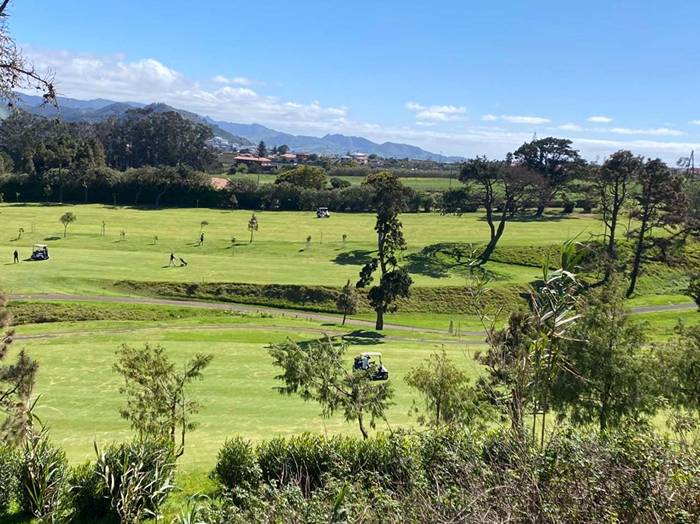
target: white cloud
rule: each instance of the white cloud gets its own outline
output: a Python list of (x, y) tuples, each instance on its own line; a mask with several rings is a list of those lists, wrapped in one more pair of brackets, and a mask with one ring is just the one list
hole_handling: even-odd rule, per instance
[(313, 128), (315, 124), (321, 129), (344, 123), (347, 115), (347, 108), (325, 106), (317, 101), (306, 103), (284, 100), (277, 97), (261, 94), (247, 86), (242, 77), (230, 78), (218, 75), (208, 82), (196, 81), (152, 58), (129, 61), (122, 55), (97, 56), (76, 54), (64, 51), (49, 51), (25, 46), (24, 53), (39, 70), (56, 71), (55, 84), (59, 95), (81, 98), (102, 98), (145, 103), (162, 102), (215, 118), (243, 122), (256, 122), (266, 124), (292, 124), (301, 128)]
[(685, 132), (679, 130), (667, 128), (657, 128), (639, 129), (616, 127), (608, 130), (609, 132), (624, 135), (638, 135), (661, 136), (682, 136), (686, 134)]
[(245, 77), (239, 76), (230, 78), (222, 75), (217, 75), (212, 78), (213, 82), (220, 84), (231, 84), (247, 86), (252, 85), (253, 81)]
[(466, 114), (466, 107), (462, 106), (446, 105), (439, 105), (425, 106), (415, 102), (406, 102), (406, 109), (416, 114), (416, 119), (420, 121), (425, 121), (442, 122), (462, 119), (461, 115)]
[(572, 132), (580, 131), (583, 129), (580, 125), (572, 123), (568, 123), (558, 126), (558, 129), (565, 131), (574, 131)]
[(607, 116), (604, 116), (601, 115), (597, 116), (590, 116), (587, 120), (588, 122), (597, 123), (609, 123), (613, 121), (613, 119)]
[(537, 125), (549, 123), (551, 120), (547, 118), (535, 116), (511, 115), (499, 115), (487, 114), (482, 116), (482, 120), (488, 122), (503, 121), (516, 124), (522, 124)]
[[(428, 150), (466, 157), (485, 154), (493, 158), (500, 158), (532, 138), (532, 133), (510, 124), (546, 124), (550, 119), (535, 116), (483, 115), (482, 120), (489, 123), (469, 127), (466, 122), (466, 107), (450, 105), (425, 106), (415, 102), (406, 103), (406, 108), (416, 115), (415, 125), (408, 127), (395, 127), (351, 120), (347, 106), (327, 106), (318, 101), (304, 102), (263, 94), (240, 82), (192, 79), (155, 59), (128, 60), (122, 55), (96, 56), (25, 48), (25, 53), (39, 69), (55, 71), (57, 87), (61, 95), (85, 99), (101, 97), (118, 101), (163, 102), (218, 119), (239, 122), (258, 122), (287, 132), (318, 135), (329, 133), (361, 135), (378, 142), (390, 141), (412, 143)], [(672, 138), (684, 133), (667, 127), (656, 129), (637, 129), (616, 128), (621, 140), (600, 140), (600, 133), (609, 133), (611, 129), (583, 129), (574, 144), (586, 158), (604, 157), (619, 149), (628, 149), (646, 156), (660, 157), (670, 163), (694, 149), (700, 151), (700, 143), (676, 142)], [(443, 121), (439, 115), (464, 121), (455, 132), (440, 132), (435, 126)], [(664, 136), (668, 141), (634, 139), (634, 134)], [(575, 124), (564, 124), (558, 128), (564, 131), (574, 131)], [(419, 119), (418, 115), (425, 112), (424, 118)]]
[(700, 119), (696, 120), (693, 120), (689, 122), (690, 124), (695, 125), (700, 125)]

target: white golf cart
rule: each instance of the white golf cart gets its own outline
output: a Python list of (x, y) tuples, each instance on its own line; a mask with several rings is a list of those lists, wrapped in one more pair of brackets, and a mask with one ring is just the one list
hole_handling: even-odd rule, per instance
[(353, 371), (363, 371), (368, 372), (372, 380), (378, 381), (381, 380), (387, 380), (389, 377), (389, 373), (386, 367), (383, 366), (382, 359), (382, 354), (378, 352), (364, 352), (354, 358)]
[(41, 244), (36, 244), (33, 246), (32, 253), (30, 259), (34, 261), (44, 261), (49, 259), (48, 249), (47, 245)]
[(326, 207), (319, 207), (317, 210), (316, 214), (317, 218), (330, 218), (331, 215), (329, 209)]

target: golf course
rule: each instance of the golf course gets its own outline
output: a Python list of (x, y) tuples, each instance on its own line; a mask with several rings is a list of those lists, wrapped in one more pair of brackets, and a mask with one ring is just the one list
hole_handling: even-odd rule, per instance
[[(371, 312), (359, 312), (341, 327), (340, 316), (251, 305), (220, 308), (204, 303), (178, 305), (174, 300), (158, 301), (114, 284), (125, 280), (138, 282), (291, 284), (339, 287), (356, 279), (364, 259), (374, 248), (373, 214), (334, 214), (326, 220), (304, 212), (256, 212), (259, 225), (251, 243), (247, 224), (252, 212), (203, 209), (150, 210), (89, 205), (60, 206), (4, 204), (0, 208), (3, 230), (0, 251), (7, 256), (0, 275), (0, 286), (17, 299), (12, 307), (18, 323), (16, 344), (39, 361), (37, 416), (48, 426), (73, 463), (93, 456), (93, 442), (104, 443), (129, 437), (129, 424), (120, 417), (120, 379), (113, 369), (116, 350), (123, 344), (139, 347), (147, 343), (164, 345), (176, 361), (185, 361), (198, 351), (213, 354), (215, 363), (193, 387), (193, 393), (206, 408), (196, 415), (197, 429), (191, 433), (182, 463), (185, 472), (205, 474), (212, 466), (223, 440), (239, 433), (253, 439), (304, 432), (357, 433), (356, 427), (338, 416), (322, 419), (318, 406), (294, 396), (280, 396), (267, 346), (287, 340), (306, 342), (330, 336), (348, 343), (347, 359), (362, 351), (380, 351), (397, 390), (387, 417), (389, 426), (405, 427), (417, 424), (409, 412), (417, 397), (403, 381), (403, 375), (433, 352), (444, 350), (475, 379), (481, 373), (473, 353), (485, 348), (480, 321), (475, 316), (418, 311), (390, 314), (383, 334), (373, 331)], [(402, 215), (408, 247), (405, 259), (431, 245), (450, 242), (479, 243), (486, 239), (486, 227), (479, 213), (454, 216), (429, 213)], [(599, 232), (602, 226), (595, 215), (576, 214), (568, 216), (551, 215), (540, 221), (511, 222), (502, 241), (504, 252), (532, 247), (550, 248), (571, 238), (584, 239)], [(630, 302), (630, 307), (648, 306), (634, 318), (649, 324), (657, 338), (670, 336), (679, 318), (692, 325), (697, 315), (677, 289), (668, 285), (659, 293), (642, 293)], [(537, 266), (489, 261), (493, 289), (526, 285), (541, 273)], [(467, 276), (458, 270), (438, 272), (418, 265), (411, 275), (417, 288), (464, 287)], [(34, 244), (47, 244), (49, 261), (26, 261)], [(58, 218), (69, 210), (77, 219), (64, 230)], [(188, 266), (169, 265), (170, 252), (186, 260)], [(664, 304), (687, 304), (683, 310), (663, 311)], [(17, 249), (22, 262), (12, 265), (11, 254)], [(129, 304), (111, 301), (131, 294)]]

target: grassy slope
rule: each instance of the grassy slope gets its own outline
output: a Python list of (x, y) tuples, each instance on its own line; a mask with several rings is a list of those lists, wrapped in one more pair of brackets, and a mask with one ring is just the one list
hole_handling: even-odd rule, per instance
[[(369, 214), (336, 214), (329, 220), (316, 220), (312, 213), (268, 212), (258, 213), (260, 228), (252, 245), (248, 244), (247, 222), (251, 212), (202, 209), (180, 209), (155, 211), (97, 206), (24, 206), (0, 205), (0, 217), (3, 227), (0, 237), (0, 252), (6, 261), (0, 272), (0, 287), (11, 292), (113, 292), (112, 281), (125, 279), (163, 281), (202, 282), (232, 281), (236, 282), (338, 285), (355, 278), (364, 260), (363, 254), (374, 248), (373, 216)], [(479, 215), (443, 216), (436, 214), (407, 214), (402, 217), (411, 254), (437, 242), (483, 242), (488, 230)], [(598, 232), (600, 225), (595, 218), (583, 215), (542, 222), (515, 222), (510, 224), (502, 240), (502, 246), (554, 244), (574, 236)], [(538, 275), (537, 268), (497, 263), (488, 265), (500, 278), (495, 285), (527, 282)], [(417, 267), (413, 277), (417, 286), (463, 285), (464, 278), (455, 272), (442, 277)], [(29, 255), (31, 245), (36, 242), (48, 243), (53, 259), (47, 263), (11, 264), (12, 251), (17, 247), (23, 259)], [(77, 214), (77, 222), (70, 226), (68, 238), (62, 239), (62, 227), (58, 220), (66, 210)], [(187, 268), (166, 268), (171, 250), (190, 262)], [(200, 248), (195, 244), (203, 220), (208, 221), (206, 246)], [(107, 237), (99, 236), (102, 220), (107, 224)], [(20, 226), (26, 231), (21, 240), (14, 240)], [(230, 247), (232, 235), (239, 243), (233, 254)], [(347, 245), (343, 248), (341, 240), (343, 233), (348, 235)], [(311, 248), (306, 250), (305, 239), (312, 236)], [(126, 241), (120, 241), (119, 233), (126, 230)], [(157, 246), (152, 242), (155, 235), (159, 237)]]

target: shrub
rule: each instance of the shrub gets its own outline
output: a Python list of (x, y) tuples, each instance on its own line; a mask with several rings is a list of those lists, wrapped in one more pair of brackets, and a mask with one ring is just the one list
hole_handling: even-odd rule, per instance
[(40, 520), (55, 520), (68, 510), (68, 487), (67, 482), (68, 466), (64, 451), (52, 445), (46, 432), (33, 433), (28, 437), (23, 446), (19, 472), (19, 490), (21, 506), (24, 512)]
[(74, 515), (77, 520), (100, 519), (104, 517), (110, 513), (110, 503), (108, 490), (103, 478), (97, 469), (96, 464), (87, 462), (72, 469), (69, 479)]
[(139, 440), (131, 442), (108, 446), (102, 453), (97, 449), (97, 470), (107, 488), (112, 509), (118, 514), (121, 521), (127, 523), (138, 522), (148, 517), (157, 517), (160, 507), (174, 487), (175, 459), (173, 447), (169, 442)]
[(250, 442), (240, 437), (236, 437), (225, 442), (223, 448), (219, 451), (217, 463), (214, 471), (212, 477), (220, 483), (225, 488), (231, 490), (239, 488), (247, 490), (258, 486), (261, 479), (261, 471), (258, 463), (257, 456)]
[(17, 492), (17, 481), (18, 457), (16, 452), (10, 448), (0, 444), (0, 515), (5, 514), (16, 496)]

